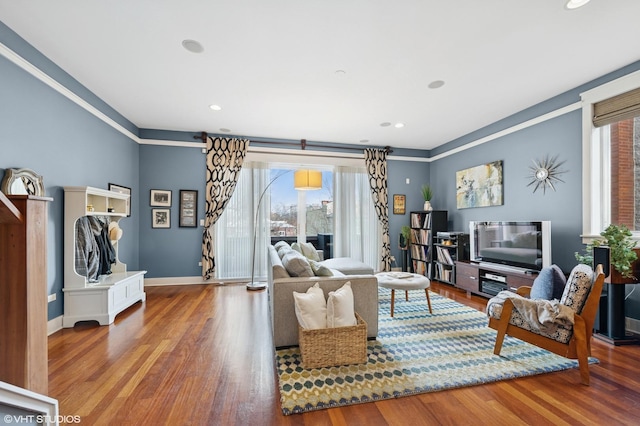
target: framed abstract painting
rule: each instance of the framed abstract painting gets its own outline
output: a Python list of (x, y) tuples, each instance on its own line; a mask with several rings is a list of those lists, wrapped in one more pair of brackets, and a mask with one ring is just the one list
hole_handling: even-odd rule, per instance
[(503, 205), (503, 162), (501, 160), (466, 169), (456, 172), (456, 197), (458, 209)]

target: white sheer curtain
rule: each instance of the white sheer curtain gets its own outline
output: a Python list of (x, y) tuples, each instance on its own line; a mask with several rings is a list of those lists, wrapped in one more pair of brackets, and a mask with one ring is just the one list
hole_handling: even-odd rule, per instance
[[(216, 223), (215, 227), (216, 279), (250, 279), (252, 264), (255, 213), (260, 196), (269, 182), (269, 171), (267, 163), (245, 162), (240, 175), (235, 191), (223, 213)], [(265, 280), (267, 276), (267, 247), (270, 241), (270, 231), (268, 222), (270, 201), (269, 192), (264, 195), (260, 209), (257, 230), (255, 275), (257, 280)]]
[[(250, 279), (253, 247), (253, 232), (256, 208), (262, 191), (269, 183), (269, 164), (245, 161), (235, 191), (224, 212), (217, 221), (215, 228), (216, 278), (221, 279)], [(375, 270), (379, 269), (379, 256), (381, 245), (381, 229), (375, 210), (365, 168), (334, 167), (334, 257), (346, 256), (358, 259), (369, 265)], [(270, 211), (270, 195), (268, 190), (264, 195), (260, 209), (256, 249), (255, 280), (265, 280), (267, 276), (267, 247), (270, 243), (269, 215)]]
[(362, 261), (377, 271), (380, 265), (379, 256), (382, 243), (380, 225), (373, 202), (366, 169), (362, 168), (344, 167), (338, 167), (334, 168), (334, 235), (333, 248), (335, 257), (351, 257)]

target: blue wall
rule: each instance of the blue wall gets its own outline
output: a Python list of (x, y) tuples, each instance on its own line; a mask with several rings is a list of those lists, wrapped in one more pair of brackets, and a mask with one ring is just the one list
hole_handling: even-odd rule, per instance
[[(446, 194), (446, 205), (437, 205), (437, 209), (448, 209), (452, 229), (466, 231), (469, 220), (550, 220), (552, 227), (552, 260), (568, 273), (576, 263), (574, 253), (583, 251), (585, 246), (581, 243), (582, 222), (582, 133), (581, 110), (576, 110), (433, 162), (431, 166), (430, 180), (436, 194)], [(500, 206), (457, 210), (455, 195), (455, 171), (497, 160), (503, 160), (504, 182), (504, 204)], [(580, 101), (580, 93), (640, 69), (640, 60), (628, 66), (580, 86), (537, 105), (513, 115), (435, 149), (430, 154), (434, 156), (483, 138), (547, 113)], [(526, 186), (530, 179), (529, 167), (534, 159), (542, 159), (546, 154), (566, 161), (560, 169), (568, 171), (559, 177), (565, 181), (557, 185), (557, 193), (552, 190), (532, 192), (532, 188)], [(634, 291), (626, 301), (626, 317), (640, 319), (640, 294)]]
[[(125, 234), (120, 246), (120, 259), (132, 269), (147, 269), (150, 277), (198, 276), (202, 228), (178, 228), (178, 198), (180, 189), (198, 190), (198, 219), (202, 219), (204, 208), (204, 156), (198, 148), (171, 147), (137, 144), (4, 58), (0, 57), (0, 147), (0, 172), (9, 167), (30, 167), (44, 176), (46, 194), (54, 198), (49, 211), (48, 292), (57, 294), (57, 301), (49, 305), (48, 318), (52, 319), (62, 314), (63, 252), (63, 186), (92, 186), (104, 188), (111, 182), (132, 188), (132, 216), (120, 222)], [(580, 239), (582, 213), (581, 186), (581, 132), (580, 113), (575, 111), (481, 145), (432, 162), (389, 160), (389, 206), (394, 194), (406, 194), (407, 215), (389, 215), (392, 253), (399, 260), (397, 241), (401, 226), (409, 223), (408, 212), (422, 209), (421, 184), (429, 182), (434, 190), (433, 208), (449, 211), (451, 230), (466, 231), (469, 220), (492, 219), (538, 219), (552, 221), (553, 245), (553, 260), (567, 272), (575, 262), (572, 253), (583, 249)], [(140, 130), (0, 23), (0, 41), (130, 131), (143, 138), (194, 141), (192, 133)], [(504, 160), (504, 206), (457, 210), (455, 196), (455, 171), (496, 160)], [(428, 152), (416, 150), (398, 150), (391, 155), (432, 157), (579, 100), (579, 92), (639, 69), (637, 62)], [(531, 160), (548, 155), (559, 155), (568, 173), (563, 174), (557, 192), (535, 193), (527, 185)], [(170, 229), (151, 229), (150, 189), (172, 190), (172, 225)], [(634, 293), (627, 302), (627, 316), (640, 319), (640, 295)]]
[[(47, 196), (53, 197), (54, 201), (49, 205), (47, 270), (48, 274), (48, 294), (57, 294), (57, 300), (49, 304), (48, 313), (49, 320), (63, 314), (63, 238), (64, 186), (93, 186), (106, 189), (110, 182), (133, 188), (133, 204), (137, 204), (138, 166), (138, 144), (118, 132), (3, 57), (0, 58), (0, 175), (7, 168), (30, 168), (43, 176)], [(118, 117), (110, 108), (103, 108), (105, 104), (0, 23), (0, 41), (36, 64), (42, 70), (55, 76), (63, 84), (128, 128), (135, 128), (122, 117)], [(122, 220), (121, 225), (125, 235), (119, 249), (119, 258), (132, 269), (138, 268), (138, 218), (135, 207), (133, 216)]]
[[(445, 203), (441, 208), (448, 209), (452, 230), (468, 232), (468, 222), (474, 220), (550, 220), (552, 227), (552, 260), (567, 272), (576, 264), (573, 252), (583, 250), (580, 235), (582, 231), (581, 136), (574, 131), (581, 128), (581, 116), (578, 110), (544, 123), (495, 140), (434, 162), (431, 171), (431, 180), (434, 190)], [(503, 206), (457, 209), (455, 179), (457, 171), (498, 160), (503, 160)], [(539, 189), (535, 192), (527, 185), (531, 180), (529, 167), (533, 165), (532, 159), (541, 159), (546, 155), (556, 156), (565, 162), (561, 169), (568, 171), (559, 177), (566, 182), (556, 184), (557, 191)]]
[[(199, 226), (200, 219), (204, 219), (205, 203), (205, 184), (206, 172), (205, 156), (200, 149), (194, 148), (142, 145), (140, 149), (140, 187), (141, 199), (139, 209), (141, 213), (140, 226), (140, 267), (148, 271), (147, 277), (172, 277), (201, 276), (201, 268), (197, 264), (201, 259), (201, 252), (203, 227)], [(151, 228), (152, 208), (150, 205), (150, 193), (151, 189), (172, 190), (171, 225), (169, 229)], [(181, 189), (198, 190), (198, 226), (194, 228), (179, 227), (179, 193)]]
[[(402, 226), (409, 225), (410, 221), (409, 216), (411, 211), (423, 210), (424, 201), (421, 191), (422, 185), (429, 182), (430, 163), (426, 162), (416, 162), (396, 160), (389, 160), (387, 165), (388, 179), (389, 216), (391, 248), (392, 255), (396, 257), (396, 263), (398, 267), (402, 266), (402, 256), (401, 251), (398, 247), (399, 235)], [(400, 194), (406, 196), (406, 213), (402, 215), (393, 214), (393, 194)], [(437, 198), (434, 198), (433, 203), (434, 208), (440, 208)], [(411, 182), (406, 184), (407, 177)], [(396, 152), (390, 155), (396, 155)]]
[[(204, 219), (205, 198), (205, 155), (198, 148), (155, 145), (141, 145), (140, 150), (140, 210), (142, 215), (140, 221), (140, 268), (148, 271), (147, 277), (184, 277), (201, 275), (201, 267), (197, 266), (201, 256), (201, 246), (203, 227), (191, 228), (178, 228), (178, 198), (180, 189), (198, 190), (198, 219)], [(422, 209), (423, 202), (420, 190), (422, 184), (428, 182), (429, 166), (428, 162), (396, 161), (388, 161), (389, 182), (388, 187), (391, 207), (393, 194), (405, 194), (407, 198), (407, 214), (394, 216), (390, 210), (390, 227), (392, 254), (400, 261), (400, 251), (397, 247), (399, 231), (402, 226), (408, 224), (409, 211)], [(151, 227), (151, 207), (149, 203), (150, 189), (172, 190), (171, 229), (155, 229)], [(140, 138), (149, 139), (194, 142), (194, 133), (161, 131), (145, 129), (140, 129)], [(424, 151), (408, 150), (397, 150), (390, 155), (424, 155)], [(406, 178), (410, 178), (410, 185), (405, 184)]]

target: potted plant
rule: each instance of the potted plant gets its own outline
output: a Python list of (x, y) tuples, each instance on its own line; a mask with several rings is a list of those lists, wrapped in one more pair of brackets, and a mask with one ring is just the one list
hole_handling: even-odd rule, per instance
[(403, 250), (407, 250), (410, 239), (410, 234), (411, 228), (408, 226), (402, 226), (400, 235), (399, 240), (399, 248)]
[(604, 239), (596, 239), (586, 246), (584, 256), (577, 252), (575, 254), (576, 259), (580, 262), (594, 267), (593, 262), (593, 247), (608, 246), (610, 250), (611, 274), (611, 282), (621, 283), (628, 282), (635, 282), (635, 278), (633, 274), (633, 264), (638, 258), (635, 249), (635, 242), (632, 238), (632, 232), (624, 225), (619, 225), (611, 224), (600, 234)]
[(424, 211), (428, 211), (432, 210), (430, 202), (433, 194), (430, 185), (427, 184), (423, 184), (421, 189), (424, 200)]

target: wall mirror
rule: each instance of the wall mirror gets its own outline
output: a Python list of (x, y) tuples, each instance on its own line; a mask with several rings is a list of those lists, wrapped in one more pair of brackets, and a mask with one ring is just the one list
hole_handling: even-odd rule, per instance
[(4, 177), (2, 181), (1, 188), (2, 192), (8, 195), (25, 195), (44, 196), (45, 194), (44, 186), (42, 176), (29, 169), (23, 168), (20, 169), (10, 168), (5, 170)]

